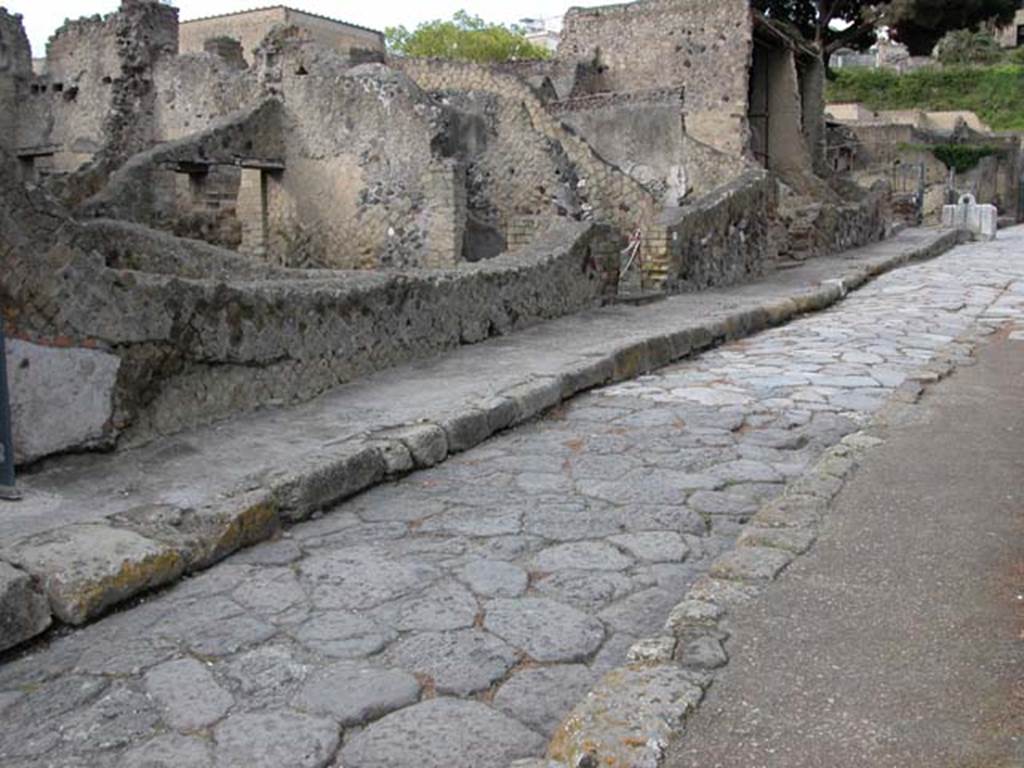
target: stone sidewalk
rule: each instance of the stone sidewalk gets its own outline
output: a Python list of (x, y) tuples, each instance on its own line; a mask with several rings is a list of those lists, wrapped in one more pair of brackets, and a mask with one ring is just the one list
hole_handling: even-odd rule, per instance
[(817, 522), (866, 439), (859, 433), (890, 405), (970, 356), (969, 338), (978, 324), (1024, 324), (1023, 229), (992, 244), (965, 246), (930, 261), (890, 272), (835, 306), (624, 382), (595, 389), (430, 469), (372, 488), (264, 542), (78, 630), (56, 632), (0, 660), (0, 763), (7, 768), (281, 768), (463, 768), (546, 765), (545, 753), (574, 768), (586, 754), (606, 766), (651, 765), (728, 656), (722, 642), (735, 600), (749, 599), (814, 540)]
[[(581, 391), (600, 384), (628, 379), (729, 339), (741, 337), (799, 314), (828, 306), (875, 275), (914, 260), (939, 254), (955, 243), (955, 232), (911, 229), (889, 241), (833, 258), (822, 258), (744, 286), (677, 297), (643, 307), (616, 306), (546, 323), (516, 334), (458, 350), (443, 357), (383, 372), (339, 389), (301, 407), (266, 411), (162, 440), (139, 449), (55, 460), (19, 480), (26, 500), (0, 506), (0, 564), (0, 611), (6, 630), (1, 647), (41, 631), (49, 624), (51, 611), (60, 621), (79, 625), (140, 592), (205, 568), (239, 548), (271, 537), (282, 525), (294, 523), (386, 478), (433, 465), (503, 429), (528, 420)], [(34, 595), (26, 572), (44, 586), (45, 596)]]

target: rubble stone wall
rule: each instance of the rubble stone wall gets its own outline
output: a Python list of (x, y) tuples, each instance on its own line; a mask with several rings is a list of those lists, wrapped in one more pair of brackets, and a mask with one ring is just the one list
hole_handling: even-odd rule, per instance
[[(660, 202), (650, 189), (603, 157), (582, 138), (566, 127), (558, 117), (550, 113), (541, 98), (525, 81), (497, 70), (470, 63), (419, 59), (395, 60), (392, 65), (399, 67), (423, 89), (431, 93), (446, 92), (489, 93), (511, 102), (514, 108), (523, 110), (533, 133), (521, 132), (521, 141), (545, 141), (557, 144), (574, 168), (576, 189), (583, 207), (591, 209), (595, 218), (612, 223), (624, 233), (643, 228), (654, 221), (661, 209)], [(551, 195), (553, 179), (548, 176), (542, 178), (521, 178), (515, 183), (524, 187), (543, 187), (543, 195)], [(548, 205), (565, 207), (567, 201), (555, 197)]]
[[(16, 428), (38, 435), (20, 444), (45, 447), (45, 452), (108, 446), (120, 439), (139, 441), (276, 402), (298, 402), (370, 372), (593, 306), (605, 299), (617, 259), (619, 241), (607, 228), (584, 222), (562, 221), (537, 236), (531, 245), (476, 264), (461, 263), (456, 268), (377, 272), (285, 269), (219, 248), (120, 221), (96, 220), (80, 224), (63, 213), (41, 189), (21, 186), (8, 172), (12, 162), (5, 156), (0, 181), (0, 306), (18, 361), (11, 371), (14, 396), (24, 417)], [(71, 434), (52, 398), (61, 392), (97, 410), (80, 416), (81, 433)], [(101, 373), (91, 391), (83, 370)], [(43, 454), (21, 452), (18, 461), (32, 461)], [(39, 371), (51, 379), (49, 388), (38, 387)]]
[(666, 289), (677, 292), (686, 292), (747, 281), (763, 274), (774, 262), (777, 257), (771, 231), (771, 223), (777, 209), (777, 186), (775, 181), (763, 171), (747, 171), (736, 179), (684, 207), (666, 219), (661, 246), (667, 253), (667, 261), (671, 269), (666, 284)]

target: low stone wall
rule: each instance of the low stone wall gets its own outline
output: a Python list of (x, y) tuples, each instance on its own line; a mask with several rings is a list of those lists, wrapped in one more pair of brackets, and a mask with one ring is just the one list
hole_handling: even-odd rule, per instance
[[(608, 289), (607, 262), (615, 263), (618, 243), (607, 229), (589, 223), (564, 222), (540, 234), (530, 247), (455, 269), (373, 273), (282, 269), (257, 264), (226, 281), (238, 255), (187, 240), (164, 252), (154, 240), (167, 236), (112, 222), (100, 222), (71, 240), (81, 247), (102, 243), (114, 228), (126, 233), (123, 243), (88, 253), (64, 246), (61, 266), (30, 286), (12, 286), (7, 292), (20, 311), (11, 314), (9, 354), (16, 453), (20, 464), (57, 452), (142, 441), (266, 405), (304, 401), (358, 376), (600, 304)], [(203, 255), (212, 257), (209, 267), (202, 267)]]
[(658, 243), (651, 243), (651, 249), (662, 251), (669, 269), (665, 284), (667, 290), (675, 292), (697, 291), (712, 286), (722, 286), (744, 281), (761, 275), (773, 264), (776, 254), (770, 230), (777, 206), (777, 184), (764, 171), (749, 171), (687, 206), (666, 215)]
[(846, 192), (848, 202), (834, 203), (820, 203), (804, 206), (794, 211), (782, 211), (781, 217), (788, 234), (788, 242), (785, 247), (786, 255), (799, 260), (849, 250), (882, 240), (890, 233), (893, 218), (891, 207), (892, 198), (890, 186), (884, 182), (877, 182), (868, 192), (858, 188), (855, 193)]

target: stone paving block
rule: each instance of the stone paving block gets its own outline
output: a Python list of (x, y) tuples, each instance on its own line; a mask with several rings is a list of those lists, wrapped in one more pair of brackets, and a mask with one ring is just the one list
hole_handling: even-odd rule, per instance
[(513, 760), (539, 754), (543, 749), (543, 738), (511, 718), (479, 702), (437, 697), (391, 714), (372, 724), (348, 740), (341, 752), (340, 762), (347, 768), (479, 768), (486, 765), (505, 766)]
[(494, 698), (493, 703), (496, 708), (516, 719), (534, 731), (548, 737), (553, 733), (566, 713), (585, 695), (596, 680), (596, 675), (584, 665), (571, 664), (521, 669), (501, 686)]
[(445, 582), (427, 588), (419, 593), (379, 608), (376, 613), (380, 620), (400, 631), (439, 631), (465, 628), (473, 625), (480, 610), (477, 600), (469, 590), (456, 582)]
[(151, 740), (128, 750), (121, 759), (120, 768), (161, 768), (173, 766), (173, 768), (214, 768), (212, 748), (203, 738), (176, 734), (166, 734), (157, 736)]
[(206, 568), (237, 550), (270, 539), (280, 527), (277, 505), (271, 494), (265, 491), (253, 491), (198, 507), (185, 509), (170, 505), (142, 506), (108, 517), (113, 525), (163, 543), (181, 553), (189, 571)]
[(674, 607), (670, 613), (665, 623), (665, 629), (674, 634), (679, 634), (687, 629), (695, 627), (710, 627), (715, 625), (724, 614), (723, 608), (715, 603), (696, 599), (686, 599)]
[(638, 766), (654, 766), (658, 764), (670, 739), (687, 715), (701, 700), (703, 692), (687, 672), (674, 664), (657, 665), (633, 665), (609, 672), (583, 701), (576, 706), (555, 732), (548, 749), (549, 756), (570, 766), (591, 765), (613, 768), (634, 768)]
[(500, 560), (477, 560), (465, 565), (458, 574), (475, 594), (486, 597), (518, 597), (526, 591), (528, 584), (528, 575), (525, 570), (515, 565)]
[(757, 517), (755, 521), (745, 527), (736, 542), (738, 547), (768, 547), (787, 551), (796, 554), (803, 554), (809, 550), (817, 538), (816, 532), (811, 528), (795, 528), (763, 527), (757, 524)]
[(572, 542), (553, 546), (543, 550), (534, 557), (531, 566), (533, 570), (547, 573), (565, 570), (606, 571), (616, 571), (623, 570), (633, 564), (633, 560), (608, 543), (590, 541), (588, 542)]
[(278, 706), (286, 703), (313, 669), (310, 657), (289, 643), (263, 645), (243, 652), (214, 666), (215, 674), (237, 693), (248, 709), (255, 704), (271, 703)]
[(677, 641), (675, 636), (662, 635), (643, 639), (638, 641), (631, 646), (627, 654), (627, 661), (631, 663), (662, 663), (671, 661), (675, 652)]
[(793, 560), (793, 554), (782, 550), (763, 547), (742, 547), (721, 556), (712, 564), (709, 574), (715, 578), (746, 581), (771, 581)]
[(47, 598), (40, 590), (30, 575), (0, 560), (0, 651), (9, 649), (43, 632), (51, 623), (50, 607)]
[(684, 561), (689, 553), (689, 548), (681, 535), (674, 531), (645, 531), (636, 533), (615, 535), (609, 538), (610, 542), (626, 550), (636, 558), (650, 562), (658, 562), (667, 563)]
[(487, 412), (475, 409), (466, 409), (443, 420), (441, 426), (445, 433), (447, 442), (447, 450), (452, 453), (465, 451), (484, 441), (492, 432), (489, 425)]
[(596, 611), (644, 586), (653, 586), (655, 580), (651, 579), (638, 581), (622, 573), (603, 571), (561, 571), (538, 579), (533, 585), (534, 590), (540, 595), (558, 600), (585, 610)]
[(561, 381), (556, 378), (538, 378), (526, 383), (518, 385), (501, 393), (505, 397), (511, 399), (516, 405), (516, 416), (513, 423), (519, 423), (530, 420), (561, 402)]
[(464, 629), (451, 632), (427, 632), (408, 635), (394, 645), (387, 654), (394, 664), (417, 674), (429, 677), (438, 693), (465, 696), (486, 689), (501, 678), (516, 664), (518, 658), (512, 646), (488, 632), (478, 629)]
[(72, 624), (81, 624), (128, 597), (176, 579), (184, 571), (185, 563), (181, 554), (172, 548), (129, 531), (98, 524), (80, 524), (29, 537), (10, 546), (5, 553), (6, 558), (36, 578), (47, 596), (53, 613), (63, 621)]
[(380, 451), (369, 440), (361, 443), (333, 447), (311, 456), (305, 456), (298, 465), (278, 473), (270, 473), (264, 481), (271, 491), (283, 520), (294, 522), (307, 519), (310, 515), (375, 484), (384, 477), (386, 467)]
[(722, 667), (728, 663), (728, 656), (720, 639), (708, 634), (699, 634), (694, 636), (682, 639), (677, 646), (676, 657), (680, 664), (687, 669), (706, 670), (710, 671)]
[(395, 710), (414, 703), (418, 700), (421, 686), (413, 675), (402, 670), (374, 668), (351, 662), (340, 662), (314, 673), (305, 683), (292, 702), (294, 707), (310, 714), (326, 716), (335, 720), (342, 726), (354, 726), (363, 724)]
[(306, 647), (328, 656), (339, 658), (359, 658), (377, 653), (398, 637), (396, 630), (357, 613), (340, 610), (316, 614), (292, 632), (294, 637)]
[(339, 726), (332, 720), (290, 711), (274, 711), (257, 713), (241, 713), (230, 716), (214, 729), (215, 765), (219, 768), (323, 768), (329, 764), (340, 742)]
[(516, 648), (521, 649), (531, 658), (543, 662), (574, 662), (586, 660), (599, 648), (605, 637), (604, 629), (600, 621), (569, 606), (546, 598), (496, 599), (485, 605), (484, 627)]
[(567, 399), (576, 394), (606, 383), (612, 380), (614, 371), (614, 364), (608, 358), (601, 358), (596, 360), (589, 359), (577, 362), (562, 372), (559, 378), (561, 383), (561, 399)]
[(206, 665), (192, 658), (186, 658), (167, 662), (155, 667), (147, 672), (144, 679), (147, 692), (163, 708), (162, 719), (173, 728), (187, 732), (202, 729), (220, 720), (234, 703), (233, 697), (216, 683), (212, 674)]

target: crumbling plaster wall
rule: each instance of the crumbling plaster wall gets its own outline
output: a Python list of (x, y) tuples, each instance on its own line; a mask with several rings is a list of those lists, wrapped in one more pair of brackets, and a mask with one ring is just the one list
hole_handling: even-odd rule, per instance
[(686, 99), (686, 131), (691, 137), (733, 156), (744, 155), (750, 140), (746, 114), (749, 69), (751, 64), (753, 23), (747, 0), (642, 0), (633, 3), (592, 8), (573, 8), (566, 14), (557, 58), (566, 65), (596, 64), (600, 75), (590, 80), (586, 91), (574, 95), (604, 91), (637, 92), (653, 89), (683, 89)]
[(206, 52), (178, 56), (159, 61), (155, 69), (154, 80), (157, 96), (154, 109), (156, 141), (167, 141), (179, 139), (207, 128), (211, 122), (257, 102), (260, 97), (260, 85), (252, 72), (218, 56)]
[(279, 94), (285, 106), (286, 168), (268, 192), (270, 252), (282, 265), (355, 268), (451, 265), (461, 255), (464, 214), (462, 171), (445, 149), (450, 115), (403, 74), (378, 63), (351, 67), (348, 60), (317, 45), (293, 27), (270, 36), (260, 50), (260, 75), (269, 93)]
[(674, 206), (685, 196), (690, 185), (684, 160), (686, 143), (684, 128), (683, 93), (675, 90), (631, 93), (599, 94), (549, 103), (550, 112), (587, 139), (600, 155), (646, 185), (665, 205)]

